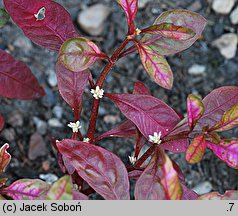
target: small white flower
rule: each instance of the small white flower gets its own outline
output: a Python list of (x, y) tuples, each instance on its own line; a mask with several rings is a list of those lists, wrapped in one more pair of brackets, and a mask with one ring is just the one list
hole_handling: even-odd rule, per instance
[(140, 34), (142, 31), (138, 28), (137, 27), (135, 33), (136, 31), (136, 35), (140, 35)]
[(89, 143), (90, 139), (88, 138), (83, 138), (83, 142)]
[(137, 159), (136, 157), (132, 156), (128, 156), (129, 158), (130, 163), (133, 165), (136, 163)]
[(103, 97), (104, 91), (102, 88), (101, 90), (99, 86), (96, 86), (96, 89), (91, 89), (91, 93), (92, 93), (94, 98), (97, 99), (99, 99)]
[(162, 140), (161, 139), (161, 132), (157, 133), (158, 132), (154, 132), (154, 136), (150, 135), (149, 136), (149, 141), (151, 142), (159, 145), (160, 144)]
[(81, 127), (81, 125), (80, 121), (78, 121), (75, 123), (70, 122), (68, 125), (68, 127), (72, 128), (72, 131), (75, 133), (77, 133)]

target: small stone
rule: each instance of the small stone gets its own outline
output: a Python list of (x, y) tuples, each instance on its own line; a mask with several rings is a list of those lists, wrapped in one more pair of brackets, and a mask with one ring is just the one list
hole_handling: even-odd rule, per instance
[(42, 167), (44, 171), (48, 171), (50, 168), (50, 161), (48, 160), (46, 160), (42, 162)]
[(16, 134), (14, 129), (12, 128), (8, 128), (10, 129), (5, 129), (1, 132), (1, 136), (9, 142), (13, 142), (15, 140)]
[(106, 117), (105, 115), (103, 119), (106, 124), (113, 124), (113, 125), (121, 121), (120, 117), (116, 115), (106, 115)]
[(28, 153), (28, 158), (31, 160), (35, 160), (37, 158), (41, 156), (45, 156), (47, 153), (48, 152), (46, 147), (46, 143), (44, 141), (43, 137), (39, 134), (37, 132), (33, 134), (30, 139), (30, 143)]
[(191, 11), (197, 11), (201, 10), (202, 6), (200, 1), (194, 1), (187, 9)]
[(236, 7), (232, 12), (230, 16), (230, 17), (232, 24), (236, 25), (237, 23), (238, 25), (238, 7)]
[(206, 66), (197, 64), (192, 65), (188, 70), (188, 73), (191, 75), (204, 75), (204, 74), (206, 70)]
[(13, 44), (15, 47), (19, 48), (25, 52), (27, 52), (31, 51), (32, 48), (32, 46), (33, 48), (32, 43), (27, 37), (23, 36), (18, 36), (20, 37), (17, 37)]
[(238, 38), (236, 34), (234, 33), (228, 33), (221, 36), (221, 37), (215, 40), (212, 44), (214, 46), (218, 48), (220, 52), (226, 59), (230, 59), (235, 57), (237, 49)]
[(62, 123), (56, 118), (51, 118), (53, 119), (49, 119), (48, 122), (49, 126), (52, 127), (58, 128), (63, 127)]
[(138, 5), (139, 10), (140, 9), (144, 9), (147, 3), (151, 1), (152, 0), (139, 0)]
[(195, 186), (193, 189), (198, 195), (200, 195), (211, 192), (213, 188), (211, 183), (208, 181), (204, 181), (206, 182), (203, 182)]
[(103, 33), (104, 27), (104, 23), (111, 11), (110, 12), (110, 8), (102, 4), (96, 4), (84, 10), (80, 13), (79, 14), (77, 20), (80, 27), (86, 32), (91, 35), (96, 36), (100, 35)]
[(8, 123), (13, 127), (19, 127), (23, 126), (24, 121), (23, 118), (22, 114), (18, 111), (12, 111), (14, 112), (10, 113), (8, 120)]
[(63, 114), (63, 108), (60, 106), (56, 105), (53, 109), (52, 111), (55, 116), (59, 119), (61, 119)]
[(45, 181), (50, 184), (52, 184), (58, 180), (58, 177), (54, 174), (51, 173), (47, 174), (41, 174), (40, 173), (39, 178)]
[(46, 122), (42, 120), (37, 117), (33, 117), (33, 120), (36, 127), (37, 132), (42, 135), (45, 135), (47, 132), (47, 124)]
[(51, 87), (53, 87), (57, 86), (57, 77), (55, 72), (51, 73), (50, 73), (47, 78), (47, 81)]
[(214, 0), (212, 4), (212, 6), (213, 10), (217, 13), (223, 14), (226, 15), (224, 14), (229, 14), (234, 5), (236, 1), (237, 0)]

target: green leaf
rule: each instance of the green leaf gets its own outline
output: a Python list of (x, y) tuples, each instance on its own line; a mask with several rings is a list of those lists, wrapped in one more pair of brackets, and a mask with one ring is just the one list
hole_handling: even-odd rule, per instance
[(162, 24), (154, 25), (153, 25), (146, 29), (142, 31), (142, 33), (155, 34), (159, 35), (163, 37), (172, 39), (177, 40), (187, 40), (192, 38), (197, 34), (190, 28), (188, 28), (180, 26), (173, 25), (172, 23), (160, 23)]
[(4, 27), (4, 26), (8, 21), (10, 18), (10, 17), (6, 11), (5, 9), (0, 8), (0, 28)]
[(238, 103), (236, 104), (224, 113), (222, 117), (220, 122), (219, 122), (214, 126), (210, 129), (210, 131), (223, 132), (221, 131), (229, 130), (233, 128), (238, 126)]
[(186, 154), (186, 159), (190, 164), (194, 164), (200, 162), (202, 159), (206, 149), (206, 144), (204, 135), (199, 135), (193, 139), (191, 143), (187, 149)]
[(61, 178), (56, 182), (54, 183), (47, 194), (47, 199), (50, 200), (71, 200), (73, 199), (72, 188), (73, 187), (71, 179), (69, 175), (66, 175)]
[(173, 84), (173, 74), (171, 69), (166, 59), (162, 56), (157, 53), (152, 49), (148, 46), (142, 43), (137, 43), (137, 45), (142, 63), (145, 69), (152, 79), (159, 85), (167, 89), (171, 89)]
[(76, 38), (72, 38), (66, 41), (61, 47), (59, 57), (60, 62), (68, 69), (74, 72), (78, 72), (83, 71), (87, 69), (92, 65), (94, 64), (97, 59), (101, 58), (106, 59), (107, 57), (105, 54), (100, 51), (96, 44), (95, 44), (89, 40), (83, 37), (78, 37)]

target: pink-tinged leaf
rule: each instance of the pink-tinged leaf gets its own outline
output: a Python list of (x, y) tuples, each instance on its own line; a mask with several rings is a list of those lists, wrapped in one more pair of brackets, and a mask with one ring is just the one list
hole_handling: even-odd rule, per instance
[(33, 74), (32, 74), (30, 69), (24, 64), (22, 62), (18, 61), (15, 59), (10, 55), (4, 51), (0, 49), (0, 84), (1, 82), (0, 89), (0, 96), (10, 98), (12, 98), (24, 100), (28, 100), (35, 99), (41, 97), (45, 95), (45, 93), (43, 89), (39, 84), (37, 80)]
[(160, 24), (151, 26), (143, 30), (142, 33), (154, 34), (159, 35), (166, 38), (183, 41), (183, 40), (187, 40), (193, 38), (196, 34), (191, 28), (181, 27), (182, 26), (177, 26), (171, 23), (162, 23)]
[(206, 23), (206, 19), (197, 13), (181, 9), (174, 9), (176, 10), (171, 10), (163, 13), (155, 20), (154, 25), (158, 25), (166, 23), (166, 24), (170, 23), (171, 24), (189, 29), (191, 29), (195, 34), (195, 36), (189, 39), (185, 40), (179, 40), (171, 38), (162, 37), (161, 35), (153, 35), (147, 34), (143, 37), (141, 41), (147, 45), (153, 50), (159, 54), (162, 55), (171, 55), (182, 51), (190, 47), (201, 35), (205, 27)]
[(160, 161), (158, 150), (156, 150), (151, 159), (151, 160), (146, 168), (139, 178), (136, 183), (135, 190), (135, 200), (170, 200), (181, 199), (182, 195), (182, 189), (179, 181), (179, 177), (173, 167), (172, 163), (166, 154), (164, 163)]
[(206, 148), (206, 143), (204, 135), (199, 135), (193, 139), (191, 143), (187, 149), (186, 154), (186, 160), (191, 164), (199, 163), (202, 159), (204, 155)]
[(144, 67), (147, 72), (154, 81), (159, 85), (167, 89), (171, 89), (173, 84), (173, 74), (171, 69), (167, 61), (164, 57), (160, 55), (151, 48), (148, 46), (142, 43), (137, 43), (137, 45), (141, 60)]
[(69, 175), (68, 175), (61, 177), (58, 181), (53, 184), (47, 194), (47, 195), (46, 199), (51, 200), (72, 200), (73, 198), (72, 190), (73, 186), (71, 179)]
[(5, 122), (1, 114), (0, 117), (0, 132), (2, 130), (5, 124)]
[(198, 122), (199, 123), (203, 126), (207, 126), (212, 127), (218, 123), (221, 119), (224, 113), (236, 104), (238, 103), (238, 96), (237, 98), (238, 92), (238, 86), (226, 86), (214, 90), (203, 99), (203, 103), (205, 108), (204, 114)]
[(7, 166), (11, 160), (11, 156), (7, 151), (8, 147), (9, 149), (9, 143), (8, 145), (7, 143), (3, 145), (0, 149), (0, 177), (5, 170)]
[(63, 43), (68, 39), (73, 37), (77, 37), (78, 35), (72, 22), (70, 14), (59, 4), (54, 1), (50, 0), (23, 0), (4, 0), (4, 4), (9, 14), (13, 20), (23, 31), (27, 37), (31, 39), (35, 43), (49, 49), (58, 51)]
[(181, 169), (177, 163), (175, 161), (171, 160), (172, 162), (173, 167), (176, 172), (177, 172), (180, 182), (185, 183), (185, 177)]
[(135, 26), (134, 21), (137, 13), (138, 7), (138, 0), (118, 0), (118, 2), (125, 12), (126, 15), (129, 28), (128, 29), (128, 33), (129, 35), (134, 33), (135, 29)]
[(187, 105), (188, 123), (190, 128), (193, 129), (197, 122), (202, 116), (204, 112), (204, 106), (202, 102), (197, 96), (193, 95), (189, 95), (187, 99)]
[(199, 197), (198, 196), (198, 200), (238, 200), (238, 191), (233, 190), (229, 190), (225, 192), (226, 193), (222, 195), (217, 192), (213, 192), (205, 194)]
[(157, 133), (161, 132), (163, 137), (171, 131), (177, 124), (180, 120), (179, 116), (177, 115), (175, 111), (166, 104), (160, 100), (154, 97), (147, 95), (122, 94), (121, 94), (105, 94), (105, 96), (111, 99), (119, 108), (124, 115), (135, 124), (142, 134), (149, 140), (149, 135), (153, 135), (155, 131)]
[(222, 119), (214, 126), (210, 129), (210, 131), (223, 132), (221, 131), (229, 130), (233, 128), (238, 126), (238, 103), (237, 103), (223, 114)]
[(69, 140), (67, 139), (56, 143), (60, 153), (69, 160), (76, 170), (79, 176), (83, 178), (95, 191), (101, 195), (106, 199), (114, 200), (129, 199), (129, 183), (127, 171), (123, 163), (117, 156), (110, 152), (100, 147), (86, 143), (74, 140)]
[(5, 185), (7, 180), (9, 179), (6, 178), (0, 178), (0, 188), (4, 186)]
[(182, 200), (197, 200), (197, 199), (199, 196), (197, 193), (190, 189), (185, 186), (186, 185), (181, 184), (183, 192)]
[(130, 180), (133, 179), (137, 180), (141, 175), (143, 172), (142, 170), (132, 170), (134, 171), (130, 171), (128, 174), (128, 178), (129, 176)]
[(99, 136), (95, 139), (95, 143), (96, 142), (104, 138), (109, 137), (132, 137), (136, 135), (136, 128), (133, 122), (132, 122), (128, 120), (126, 121), (120, 125)]
[(95, 63), (96, 60), (100, 58), (107, 58), (99, 49), (96, 44), (95, 44), (89, 40), (83, 37), (78, 37), (76, 38), (72, 38), (66, 41), (62, 46), (60, 50), (59, 59), (62, 64), (68, 69), (74, 72), (80, 72), (85, 70)]
[(68, 103), (71, 108), (75, 110), (80, 110), (82, 106), (82, 101), (83, 95), (89, 79), (90, 72), (89, 70), (81, 71), (77, 73), (75, 73), (67, 69), (59, 62), (57, 62), (56, 67), (56, 71), (59, 91), (64, 100)]
[(217, 144), (212, 143), (207, 141), (207, 147), (212, 150), (215, 155), (222, 160), (228, 165), (233, 168), (238, 169), (238, 140), (236, 140), (224, 139), (226, 140), (222, 140), (221, 143)]
[(182, 196), (182, 188), (180, 183), (179, 176), (174, 167), (172, 162), (166, 154), (165, 159), (165, 161), (162, 167), (162, 174), (161, 183), (163, 186), (165, 190), (166, 194), (166, 198), (170, 200), (180, 200)]
[(72, 193), (73, 193), (73, 200), (88, 200), (89, 198), (89, 197), (82, 193), (78, 191), (74, 191), (74, 189)]
[(44, 200), (46, 199), (46, 195), (50, 187), (51, 186), (47, 183), (38, 179), (21, 179), (11, 184), (9, 187), (5, 188), (4, 187), (3, 193), (11, 197), (16, 200)]
[(134, 84), (133, 93), (134, 94), (151, 95), (148, 89), (143, 83), (139, 82), (135, 82)]

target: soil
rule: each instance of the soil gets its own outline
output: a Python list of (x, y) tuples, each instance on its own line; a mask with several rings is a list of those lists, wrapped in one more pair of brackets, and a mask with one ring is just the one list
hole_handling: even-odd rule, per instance
[[(57, 57), (55, 53), (39, 47), (27, 40), (22, 32), (11, 20), (0, 32), (0, 48), (7, 50), (15, 57), (28, 65), (46, 91), (46, 96), (38, 100), (28, 101), (12, 100), (1, 98), (0, 112), (6, 121), (5, 127), (0, 136), (0, 146), (6, 142), (10, 144), (9, 150), (12, 155), (12, 160), (5, 174), (9, 179), (9, 183), (20, 178), (39, 178), (40, 174), (52, 173), (59, 177), (63, 175), (57, 163), (56, 154), (49, 140), (50, 135), (59, 140), (70, 136), (70, 129), (66, 125), (73, 120), (73, 114), (70, 108), (63, 100), (59, 94), (57, 87), (49, 84), (48, 79), (54, 68)], [(141, 28), (148, 26), (162, 11), (175, 8), (192, 9), (201, 14), (209, 21), (201, 40), (197, 41), (191, 48), (179, 54), (169, 57), (168, 60), (174, 72), (175, 79), (173, 88), (170, 92), (158, 86), (149, 78), (140, 62), (138, 55), (134, 54), (120, 60), (105, 82), (104, 88), (107, 92), (124, 93), (131, 92), (134, 81), (141, 81), (149, 87), (153, 95), (162, 100), (181, 113), (186, 114), (186, 99), (188, 94), (193, 93), (205, 96), (214, 89), (226, 85), (238, 85), (238, 56), (230, 60), (226, 60), (210, 43), (223, 34), (230, 32), (237, 32), (237, 26), (232, 25), (228, 16), (216, 15), (206, 0), (185, 0), (181, 1), (175, 0), (151, 0), (144, 8), (140, 9), (136, 21)], [(69, 11), (79, 32), (95, 42), (104, 52), (111, 54), (124, 38), (126, 31), (126, 21), (122, 11), (116, 1), (104, 0), (56, 0)], [(192, 188), (203, 182), (209, 181), (212, 186), (212, 191), (218, 191), (222, 193), (226, 190), (238, 189), (238, 171), (231, 168), (214, 156), (211, 152), (207, 151), (202, 162), (196, 165), (188, 165), (184, 159), (184, 154), (172, 155), (180, 165), (185, 174), (188, 187)], [(77, 14), (86, 7), (99, 2), (108, 5), (112, 12), (105, 24), (104, 33), (98, 37), (89, 36), (78, 27), (76, 20)], [(97, 128), (98, 135), (111, 128), (125, 119), (118, 109), (109, 100), (104, 99), (101, 104)], [(133, 150), (133, 139), (116, 139), (110, 138), (101, 141), (100, 145), (120, 156), (125, 163), (129, 164), (128, 157)], [(46, 145), (43, 155), (36, 158), (29, 156), (29, 148), (31, 137), (36, 132), (43, 137), (42, 149)], [(91, 104), (89, 86), (84, 96), (84, 108), (81, 121), (83, 126), (81, 133), (85, 134), (87, 129)], [(206, 66), (206, 73), (199, 75), (189, 75), (188, 70), (194, 63)], [(92, 73), (95, 79), (105, 64), (99, 60), (92, 69)], [(237, 137), (238, 129), (225, 134), (228, 137)], [(35, 128), (40, 119), (45, 131)], [(48, 124), (50, 119), (56, 122), (55, 128)]]

